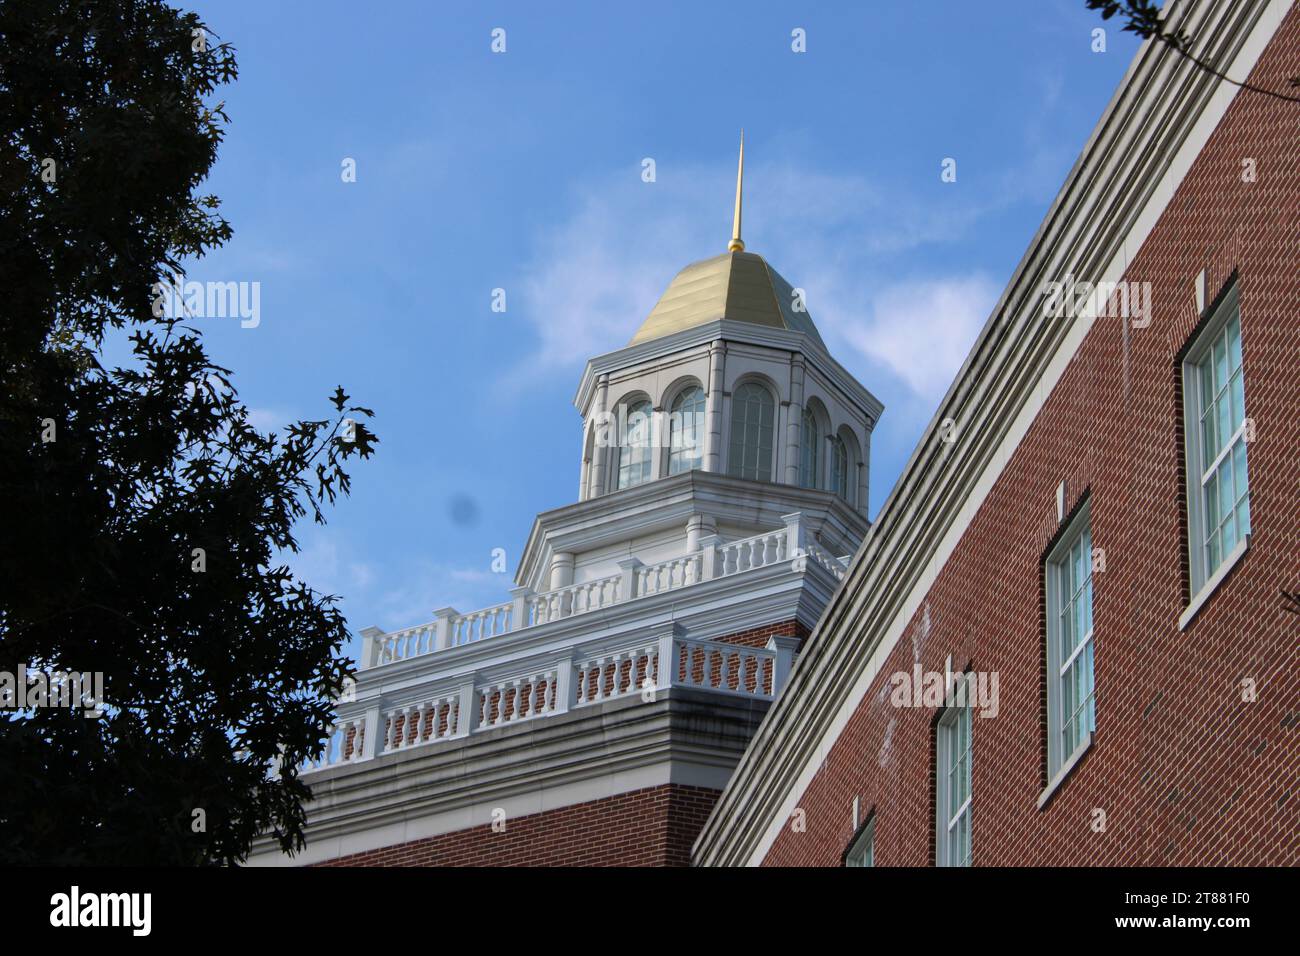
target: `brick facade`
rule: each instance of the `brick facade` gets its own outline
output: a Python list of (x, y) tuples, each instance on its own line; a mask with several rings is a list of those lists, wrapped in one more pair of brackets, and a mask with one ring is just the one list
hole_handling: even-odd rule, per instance
[[(889, 698), (891, 673), (952, 667), (1000, 674), (1000, 714), (973, 720), (972, 862), (977, 865), (1129, 865), (1300, 864), (1300, 615), (1286, 612), (1280, 590), (1300, 590), (1300, 506), (1297, 489), (1298, 353), (1300, 338), (1300, 113), (1295, 105), (1243, 91), (1235, 99), (1126, 272), (1125, 279), (1152, 283), (1152, 324), (1125, 332), (1121, 319), (1098, 318), (800, 801), (807, 832), (786, 825), (765, 859), (767, 865), (837, 865), (853, 834), (852, 801), (874, 817), (876, 865), (925, 865), (933, 862), (935, 709), (894, 707)], [(1177, 623), (1189, 597), (1178, 357), (1198, 324), (1193, 281), (1205, 268), (1207, 303), (1238, 275), (1247, 416), (1256, 422), (1249, 462), (1252, 539), (1250, 549), (1185, 631)], [(1043, 559), (1059, 528), (1055, 490), (1065, 480), (1067, 513), (1088, 493), (1094, 547), (1105, 550), (1106, 570), (1094, 576), (1096, 731), (1094, 744), (1041, 810), (1036, 805), (1045, 783)], [(1280, 91), (1300, 69), (1300, 9), (1293, 7), (1251, 74), (1253, 84)], [(1257, 700), (1243, 701), (1243, 679), (1254, 678)], [(1254, 159), (1257, 181), (1243, 182), (1244, 159)], [(1094, 829), (1097, 809), (1105, 813), (1105, 830)]]
[(505, 829), (496, 833), (490, 824), (333, 859), (318, 866), (684, 866), (688, 864), (690, 847), (716, 801), (718, 790), (668, 784), (504, 821)]
[(810, 632), (808, 628), (797, 620), (789, 620), (730, 634), (716, 639), (720, 643), (731, 643), (751, 647), (765, 647), (770, 637), (789, 636), (798, 637), (801, 643), (807, 638)]

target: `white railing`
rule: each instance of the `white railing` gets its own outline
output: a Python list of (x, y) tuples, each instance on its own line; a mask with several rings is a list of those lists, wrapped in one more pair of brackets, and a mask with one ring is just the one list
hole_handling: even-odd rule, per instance
[(497, 635), (512, 630), (512, 603), (506, 603), (494, 607), (469, 613), (453, 619), (451, 635), (451, 645), (457, 646)]
[(834, 557), (817, 543), (805, 539), (801, 513), (786, 515), (784, 528), (725, 543), (712, 534), (701, 537), (698, 551), (645, 566), (631, 557), (620, 562), (621, 573), (536, 594), (525, 588), (515, 588), (513, 601), (463, 615), (450, 607), (437, 611), (434, 621), (388, 634), (376, 628), (365, 628), (361, 665), (363, 669), (445, 650), (629, 601), (756, 569), (776, 566), (789, 561), (791, 570), (801, 574), (811, 562), (841, 581), (846, 573), (847, 559)]
[(645, 596), (693, 584), (701, 580), (703, 561), (702, 552), (692, 554), (641, 567), (634, 570), (636, 582), (636, 595)]
[(530, 597), (526, 600), (530, 611), (529, 622), (534, 625), (608, 606), (620, 602), (621, 574), (564, 587)]
[(437, 622), (431, 622), (386, 634), (379, 649), (379, 659), (373, 663), (383, 663), (405, 659), (432, 652), (436, 647)]
[(480, 706), (476, 713), (476, 729), (486, 729), (546, 715), (556, 710), (556, 669), (550, 669), (520, 677), (494, 682), (476, 688), (476, 697)]
[(456, 736), (459, 708), (459, 695), (453, 694), (434, 697), (429, 701), (388, 709), (383, 716), (382, 738), (383, 742), (382, 752), (387, 753)]
[(575, 678), (577, 682), (576, 707), (640, 693), (657, 687), (657, 662), (660, 646), (653, 644), (593, 655), (583, 660), (575, 666)]
[(838, 581), (842, 581), (847, 571), (848, 557), (842, 558), (837, 558), (815, 543), (809, 542), (804, 545), (804, 555), (822, 567)]
[(477, 733), (644, 694), (651, 695), (676, 687), (762, 700), (774, 700), (793, 664), (793, 638), (771, 639), (765, 648), (682, 637), (676, 625), (668, 625), (657, 638), (631, 642), (603, 641), (522, 659), (503, 676), (499, 667), (486, 679), (473, 670), (436, 680), (419, 700), (387, 704), (382, 695), (347, 706), (365, 709), (335, 723), (323, 757), (300, 768), (305, 773), (459, 739)]
[(718, 546), (718, 574), (727, 575), (751, 569), (764, 567), (781, 562), (786, 558), (788, 543), (788, 532), (784, 530), (761, 534), (724, 545)]
[(365, 730), (367, 722), (363, 715), (337, 721), (328, 733), (325, 749), (318, 761), (309, 761), (302, 769), (302, 773), (340, 764), (356, 762), (362, 759)]

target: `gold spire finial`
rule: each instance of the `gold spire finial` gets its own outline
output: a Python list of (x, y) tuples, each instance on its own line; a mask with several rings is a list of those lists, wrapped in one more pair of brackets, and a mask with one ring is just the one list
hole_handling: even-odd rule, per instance
[(733, 235), (728, 247), (730, 252), (743, 252), (745, 247), (741, 237), (742, 215), (742, 194), (744, 151), (743, 129), (741, 130), (739, 160), (737, 177), (735, 207), (733, 225)]

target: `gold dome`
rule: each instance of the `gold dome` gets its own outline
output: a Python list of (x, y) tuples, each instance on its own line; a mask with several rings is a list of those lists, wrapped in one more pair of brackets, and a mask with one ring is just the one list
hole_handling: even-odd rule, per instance
[(631, 340), (632, 345), (722, 319), (805, 333), (824, 349), (824, 344), (807, 311), (796, 311), (793, 287), (759, 255), (748, 252), (728, 252), (718, 256), (693, 263), (679, 272)]

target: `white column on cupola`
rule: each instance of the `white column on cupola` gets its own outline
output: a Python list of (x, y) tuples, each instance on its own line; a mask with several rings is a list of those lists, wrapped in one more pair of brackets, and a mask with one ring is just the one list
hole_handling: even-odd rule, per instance
[(587, 497), (595, 497), (603, 494), (606, 488), (606, 471), (610, 441), (615, 440), (612, 428), (609, 422), (604, 421), (608, 400), (608, 373), (599, 375), (592, 420), (595, 431), (592, 466), (590, 471), (591, 479)]
[(786, 433), (785, 474), (784, 483), (791, 485), (799, 485), (800, 450), (804, 395), (805, 361), (802, 353), (794, 353), (791, 358), (790, 375), (790, 395)]
[(696, 515), (689, 519), (687, 525), (687, 535), (686, 552), (691, 555), (700, 549), (700, 540), (703, 535), (711, 535), (716, 534), (716, 521), (714, 517), (706, 515)]
[(864, 440), (861, 447), (862, 460), (859, 466), (857, 502), (857, 508), (864, 515), (869, 515), (870, 458), (870, 446), (871, 432), (869, 428), (864, 434)]
[(706, 397), (706, 428), (703, 470), (712, 473), (722, 472), (721, 458), (722, 452), (722, 411), (726, 345), (720, 340), (716, 340), (711, 343), (709, 351), (710, 367), (708, 390)]
[(549, 579), (549, 586), (551, 590), (567, 587), (574, 583), (575, 554), (571, 552), (556, 552), (552, 557)]

